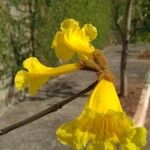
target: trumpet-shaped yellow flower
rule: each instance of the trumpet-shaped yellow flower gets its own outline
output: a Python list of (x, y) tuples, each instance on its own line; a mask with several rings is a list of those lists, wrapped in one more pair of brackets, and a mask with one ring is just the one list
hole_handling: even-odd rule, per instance
[(59, 127), (56, 134), (61, 143), (68, 145), (75, 150), (86, 150), (84, 149), (91, 150), (118, 150), (117, 146), (122, 150), (140, 150), (140, 148), (146, 144), (146, 130), (144, 127), (136, 128), (134, 123), (123, 111), (118, 98), (116, 91), (112, 82), (103, 79), (98, 84), (94, 90), (87, 103), (82, 113), (74, 120), (62, 125), (63, 126)]
[(72, 19), (65, 19), (61, 24), (61, 31), (57, 32), (54, 39), (52, 43), (52, 48), (55, 49), (56, 54), (59, 58), (63, 60), (67, 60), (72, 58), (75, 52), (80, 55), (84, 54), (85, 55), (89, 56), (93, 53), (94, 49), (90, 42), (96, 38), (97, 34), (97, 30), (94, 26), (90, 24), (85, 24), (81, 29), (78, 22)]
[(22, 70), (18, 71), (18, 72), (15, 77), (15, 84), (17, 89), (29, 88), (28, 89), (29, 93), (31, 94), (35, 94), (37, 90), (49, 80), (49, 78), (52, 78), (62, 74), (74, 71), (80, 69), (80, 65), (78, 64), (69, 64), (60, 66), (55, 68), (51, 67), (44, 66), (44, 65), (39, 62), (37, 58), (33, 57), (30, 57), (23, 62), (23, 67), (27, 70)]

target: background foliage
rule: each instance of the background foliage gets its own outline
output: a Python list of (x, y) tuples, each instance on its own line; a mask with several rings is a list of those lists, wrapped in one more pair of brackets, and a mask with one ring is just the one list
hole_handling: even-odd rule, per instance
[(135, 3), (134, 15), (132, 23), (133, 34), (132, 37), (132, 42), (150, 42), (150, 1), (148, 0), (136, 0)]

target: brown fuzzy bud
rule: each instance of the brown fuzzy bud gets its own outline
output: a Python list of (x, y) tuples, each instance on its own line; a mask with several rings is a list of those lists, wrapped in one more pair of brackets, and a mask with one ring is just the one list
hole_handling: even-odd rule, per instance
[(106, 58), (104, 54), (102, 54), (104, 53), (99, 50), (97, 48), (93, 53), (93, 58), (94, 60), (101, 69), (102, 70), (106, 70), (108, 67), (107, 59)]
[(104, 79), (109, 81), (114, 82), (114, 77), (110, 71), (106, 70), (100, 73), (99, 74), (99, 78), (100, 80)]

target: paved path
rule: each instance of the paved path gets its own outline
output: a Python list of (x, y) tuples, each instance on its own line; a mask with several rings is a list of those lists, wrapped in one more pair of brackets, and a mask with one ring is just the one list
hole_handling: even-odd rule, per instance
[[(0, 150), (70, 150), (59, 143), (56, 138), (55, 133), (56, 129), (63, 123), (72, 119), (79, 114), (87, 99), (88, 94), (83, 96), (65, 106), (60, 110), (52, 114), (50, 114), (38, 120), (23, 127), (13, 131), (3, 136), (0, 136)], [(87, 86), (91, 83), (96, 79), (96, 75), (94, 73), (85, 71), (80, 71), (73, 74), (69, 74), (61, 77), (57, 79), (53, 80), (48, 84), (49, 92), (42, 92), (41, 99), (34, 98), (23, 101), (7, 108), (6, 112), (0, 116), (0, 128), (5, 127), (5, 126), (16, 122), (33, 114), (38, 112), (43, 109), (49, 106), (70, 95), (71, 95)], [(131, 48), (131, 52), (129, 58), (128, 64), (128, 68), (129, 76), (134, 78), (138, 80), (143, 80), (146, 72), (149, 66), (149, 61), (141, 61), (137, 62), (133, 61), (135, 59), (132, 54), (136, 54), (135, 48)], [(105, 52), (108, 58), (111, 65), (111, 69), (112, 69), (116, 76), (119, 76), (119, 64), (120, 54), (118, 46), (110, 49)], [(150, 120), (147, 120), (147, 123), (150, 122)], [(150, 117), (150, 111), (149, 113), (149, 119)], [(49, 97), (46, 99), (44, 98)]]

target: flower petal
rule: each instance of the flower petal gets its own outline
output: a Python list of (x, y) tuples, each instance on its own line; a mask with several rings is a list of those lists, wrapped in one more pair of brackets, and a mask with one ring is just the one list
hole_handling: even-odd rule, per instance
[(97, 31), (96, 27), (92, 26), (94, 25), (89, 24), (85, 24), (82, 29), (83, 30), (84, 30), (86, 35), (88, 36), (90, 41), (94, 40), (97, 36)]
[(146, 145), (147, 142), (145, 137), (147, 136), (147, 132), (145, 128), (143, 127), (139, 127), (135, 129), (137, 130), (136, 131), (134, 137), (133, 136), (132, 142), (137, 143), (135, 144), (139, 146), (140, 147), (144, 147), (142, 146)]
[(78, 22), (73, 19), (67, 19), (63, 21), (61, 25), (61, 31), (57, 32), (51, 46), (56, 51), (56, 55), (63, 60), (65, 60), (65, 61), (71, 58), (75, 52), (76, 53), (80, 55), (91, 56), (92, 56), (92, 54), (95, 48), (94, 48), (90, 42), (90, 41), (96, 37), (97, 33), (96, 28), (93, 26), (89, 24), (86, 25), (81, 29)]
[(50, 75), (35, 74), (29, 74), (29, 80), (30, 78), (28, 88), (28, 92), (32, 95), (36, 94), (37, 90), (43, 86), (43, 85), (47, 83), (50, 77)]
[(89, 55), (92, 53), (93, 53), (94, 49), (90, 43), (88, 36), (87, 36), (83, 30), (77, 29), (73, 29), (72, 31), (72, 29), (68, 31), (64, 34), (64, 42), (65, 42), (64, 44), (71, 49), (74, 49), (72, 50), (78, 53), (78, 54)]
[[(59, 127), (56, 133), (59, 141), (63, 144), (68, 145), (72, 148), (74, 149), (78, 149), (82, 150), (84, 149), (95, 150), (99, 150), (101, 146), (101, 150), (114, 150), (120, 145), (121, 150), (138, 150), (139, 147), (142, 147), (146, 144), (142, 141), (144, 140), (145, 142), (146, 136), (147, 135), (143, 134), (141, 135), (142, 139), (140, 138), (138, 139), (138, 143), (135, 141), (133, 141), (132, 136), (128, 136), (130, 131), (132, 135), (133, 134), (132, 130), (136, 130), (138, 129), (134, 127), (133, 121), (123, 112), (117, 112), (111, 111), (105, 114), (100, 114), (90, 109), (86, 108), (76, 119), (65, 124)], [(138, 138), (138, 134), (133, 135), (137, 138)]]
[(116, 150), (115, 145), (108, 141), (106, 141), (104, 142), (90, 143), (87, 148), (87, 150)]
[(64, 30), (72, 28), (76, 28), (77, 27), (78, 29), (79, 25), (79, 22), (73, 19), (68, 19), (64, 20), (61, 24), (61, 30)]
[(27, 87), (30, 94), (35, 94), (39, 88), (45, 84), (49, 79), (50, 78), (52, 78), (62, 74), (67, 73), (80, 69), (82, 67), (78, 64), (69, 64), (60, 66), (55, 68), (51, 67), (48, 67), (40, 63), (38, 59), (34, 57), (29, 57), (31, 58), (26, 59), (23, 63), (24, 68), (28, 70), (26, 71), (22, 70), (17, 73), (15, 79), (15, 84), (17, 89), (22, 89)]
[(37, 90), (45, 84), (49, 79), (50, 75), (48, 75), (37, 73), (33, 73), (22, 70), (18, 72), (15, 77), (15, 84), (17, 89), (20, 90), (24, 88), (28, 88), (28, 92), (32, 95), (36, 94)]
[(27, 87), (29, 82), (28, 73), (27, 71), (21, 70), (19, 71), (18, 71), (15, 77), (15, 85), (18, 90), (22, 89)]
[(57, 32), (54, 39), (52, 44), (52, 48), (55, 49), (56, 55), (58, 58), (64, 61), (70, 60), (74, 55), (75, 53), (73, 50), (66, 46), (65, 46), (63, 37), (63, 33), (61, 32)]
[[(126, 138), (125, 130), (126, 131), (127, 131), (132, 127), (132, 123), (124, 113), (114, 112), (110, 112), (106, 114), (100, 114), (90, 109), (87, 109), (80, 114), (76, 119), (61, 126), (56, 132), (57, 136), (61, 143), (69, 145), (74, 149), (83, 149), (85, 148), (90, 149), (99, 150), (98, 147), (101, 147), (101, 149), (107, 150), (107, 148), (113, 149), (117, 144), (119, 142), (119, 138)], [(125, 121), (128, 120), (128, 123)]]
[(37, 74), (35, 73), (42, 74), (49, 74), (49, 72), (53, 69), (50, 67), (48, 67), (39, 62), (39, 60), (35, 57), (29, 57), (31, 58), (27, 58), (23, 63), (23, 67), (26, 69), (31, 73)]
[(141, 150), (134, 144), (136, 143), (132, 143), (128, 138), (125, 143), (120, 146), (120, 150)]
[(122, 110), (122, 108), (118, 97), (114, 86), (112, 82), (105, 80), (101, 80), (101, 82), (97, 85), (92, 94), (87, 105), (87, 107), (92, 109), (100, 113), (107, 113), (108, 110), (118, 111), (121, 112)]
[(122, 150), (139, 150), (139, 148), (145, 145), (146, 133), (145, 129), (136, 128), (134, 123), (131, 118), (128, 117), (122, 109), (117, 95), (114, 86), (112, 82), (104, 80), (101, 80), (93, 91), (91, 96), (84, 109), (78, 117), (72, 121), (62, 125), (56, 132), (58, 138), (63, 144), (68, 145), (72, 148), (76, 150), (85, 150), (83, 149), (92, 150), (116, 150), (119, 145)]

